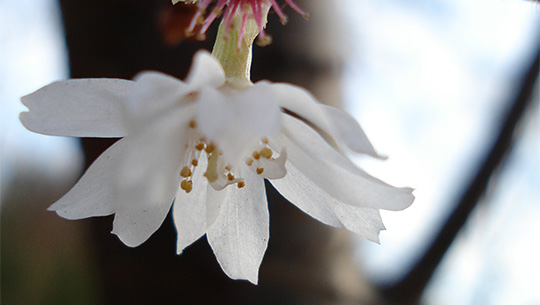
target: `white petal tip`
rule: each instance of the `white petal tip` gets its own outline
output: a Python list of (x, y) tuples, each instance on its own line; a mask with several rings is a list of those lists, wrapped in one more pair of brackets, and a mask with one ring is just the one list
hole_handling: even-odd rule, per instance
[(380, 240), (378, 235), (377, 237), (366, 238), (368, 239), (368, 240), (377, 244), (380, 245)]
[(190, 84), (195, 87), (204, 87), (208, 86), (213, 87), (218, 87), (222, 85), (225, 81), (225, 73), (220, 63), (209, 51), (205, 50), (199, 50), (194, 56), (191, 69), (186, 79), (186, 83)]
[(415, 197), (413, 194), (414, 189), (409, 187), (402, 188), (403, 192), (404, 190), (405, 195), (403, 199), (403, 205), (402, 209), (405, 209), (412, 205), (415, 199)]
[(142, 240), (142, 241), (135, 239), (131, 239), (130, 237), (118, 232), (115, 232), (115, 230), (112, 230), (111, 233), (117, 236), (125, 245), (129, 247), (134, 248), (140, 245), (146, 241), (147, 240)]
[(241, 274), (243, 275), (232, 276), (232, 275), (225, 272), (231, 279), (236, 280), (244, 280), (249, 282), (254, 285), (258, 285), (258, 276), (259, 278), (258, 269), (256, 273), (256, 274), (249, 275)]
[(27, 111), (23, 112), (22, 111), (19, 115), (19, 120), (26, 129), (30, 131), (35, 132), (31, 126), (31, 120), (30, 113)]
[(389, 159), (389, 156), (387, 155), (380, 154), (376, 152), (373, 152), (375, 153), (371, 155), (371, 156), (380, 160), (381, 160), (385, 161)]
[(29, 107), (29, 103), (32, 95), (33, 95), (37, 92), (33, 92), (33, 93), (28, 94), (21, 97), (20, 100), (24, 106)]
[(180, 244), (177, 244), (176, 253), (177, 255), (181, 255), (186, 248), (187, 247)]
[(51, 208), (47, 209), (50, 211), (53, 211), (59, 216), (65, 219), (70, 220), (77, 220), (85, 218), (87, 218), (88, 217), (78, 216), (74, 216), (71, 212), (70, 214), (70, 210), (64, 207), (60, 207), (58, 209), (52, 210)]
[(254, 277), (249, 277), (244, 278), (242, 277), (238, 278), (234, 278), (232, 279), (239, 280), (244, 280), (248, 281), (252, 284), (254, 285), (258, 285), (258, 275)]

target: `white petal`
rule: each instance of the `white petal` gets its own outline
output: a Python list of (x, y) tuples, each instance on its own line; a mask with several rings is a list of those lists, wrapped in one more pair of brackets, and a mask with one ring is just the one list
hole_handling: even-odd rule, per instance
[(279, 132), (281, 128), (280, 120), (281, 113), (271, 86), (266, 83), (261, 83), (244, 90), (219, 89), (221, 90), (206, 89), (201, 91), (197, 120), (201, 133), (216, 143), (218, 147), (223, 153), (225, 159), (235, 168), (244, 161), (243, 157), (251, 154), (259, 145), (262, 138)]
[(282, 120), (284, 128), (284, 134), (278, 140), (271, 138), (271, 143), (277, 147), (286, 147), (288, 154), (288, 160), (296, 166), (305, 176), (335, 199), (344, 203), (359, 207), (393, 210), (401, 210), (409, 206), (414, 199), (411, 188), (396, 188), (370, 176), (347, 159), (330, 147), (316, 132), (301, 121), (284, 114)]
[(373, 148), (367, 137), (357, 122), (348, 114), (336, 108), (321, 104), (306, 90), (293, 85), (281, 83), (275, 83), (273, 87), (278, 97), (279, 105), (289, 111), (308, 121), (325, 134), (325, 136), (330, 136), (329, 143), (332, 145), (337, 144), (340, 150), (344, 145), (353, 151), (359, 153), (363, 153), (380, 158)]
[(119, 195), (116, 210), (116, 215), (113, 225), (113, 231), (126, 245), (134, 247), (142, 243), (160, 227), (173, 201), (180, 179), (179, 175), (182, 157), (185, 152), (185, 146), (189, 120), (193, 115), (193, 109), (188, 106), (177, 108), (156, 120), (153, 125), (143, 126), (137, 130), (141, 131), (125, 138), (130, 148), (123, 161), (119, 176)]
[(337, 201), (323, 191), (303, 174), (290, 162), (286, 162), (287, 175), (281, 179), (269, 180), (283, 197), (296, 206), (305, 213), (325, 224), (340, 228), (344, 228), (344, 226), (337, 217), (334, 212), (329, 206), (329, 202)]
[(225, 73), (219, 61), (215, 58), (206, 50), (201, 50), (196, 53), (193, 59), (193, 62), (188, 76), (186, 79), (186, 83), (197, 90), (207, 87), (212, 88), (216, 88), (224, 84), (226, 79), (225, 77)]
[(284, 178), (270, 181), (277, 190), (288, 200), (310, 216), (328, 225), (340, 228), (345, 228), (355, 233), (372, 241), (378, 242), (378, 234), (384, 227), (378, 209), (373, 209), (356, 207), (342, 203), (329, 195), (316, 185), (303, 174), (290, 162), (286, 162), (287, 174)]
[[(221, 208), (223, 204), (224, 198), (226, 196), (226, 192), (221, 190), (218, 191), (211, 187), (208, 187), (206, 197), (207, 195), (206, 206), (206, 230), (210, 227), (215, 223), (217, 219), (220, 214)], [(237, 187), (235, 184), (229, 187)]]
[(258, 271), (267, 246), (269, 235), (269, 217), (263, 179), (256, 176), (249, 170), (245, 170), (243, 174), (246, 180), (246, 186), (242, 188), (230, 186), (219, 192), (222, 196), (219, 214), (214, 224), (210, 226), (207, 232), (207, 237), (220, 265), (226, 274), (233, 279), (245, 279), (255, 284), (258, 282)]
[(151, 72), (143, 72), (134, 77), (135, 85), (129, 96), (129, 103), (126, 104), (126, 120), (131, 133), (133, 125), (140, 126), (142, 121), (150, 121), (161, 115), (169, 111), (173, 108), (182, 106), (185, 100), (184, 96), (190, 92), (189, 86), (177, 79), (171, 76), (158, 72), (149, 71)]
[(346, 229), (374, 242), (379, 243), (379, 232), (385, 229), (380, 213), (378, 209), (365, 208), (357, 207), (338, 202), (338, 203), (330, 205), (331, 207)]
[(178, 189), (173, 207), (173, 212), (174, 222), (177, 232), (177, 254), (181, 254), (183, 250), (204, 235), (206, 231), (206, 207), (208, 183), (207, 179), (203, 176), (207, 163), (206, 155), (203, 153), (199, 159), (199, 164), (195, 169), (193, 175), (193, 188), (191, 192), (187, 193), (181, 188)]
[(347, 113), (339, 109), (321, 104), (320, 106), (329, 120), (333, 131), (333, 136), (341, 143), (345, 144), (348, 148), (357, 153), (363, 153), (378, 158), (384, 158), (377, 154), (369, 140), (357, 121)]
[[(122, 207), (121, 209), (116, 211), (113, 223), (113, 229), (112, 233), (117, 235), (123, 243), (130, 247), (137, 247), (149, 238), (162, 224), (171, 206), (171, 202), (164, 201), (158, 204), (137, 210), (135, 209)], [(173, 196), (170, 196), (172, 202)]]
[(127, 102), (129, 93), (134, 88), (134, 82), (126, 80), (114, 79), (79, 79), (55, 82), (21, 98), (22, 103), (29, 108), (29, 112), (22, 112), (19, 119), (27, 129), (35, 132), (49, 135), (81, 137), (122, 137), (126, 135), (126, 130), (122, 118), (122, 106)]
[(78, 219), (96, 216), (105, 216), (114, 213), (114, 203), (116, 199), (117, 173), (119, 169), (122, 158), (128, 149), (125, 139), (121, 139), (100, 155), (89, 168), (73, 188), (58, 201), (47, 209), (55, 212), (60, 216), (69, 219)]

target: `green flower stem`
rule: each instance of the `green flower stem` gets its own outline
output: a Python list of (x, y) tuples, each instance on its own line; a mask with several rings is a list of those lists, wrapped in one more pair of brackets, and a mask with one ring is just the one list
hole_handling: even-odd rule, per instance
[[(242, 21), (242, 14), (237, 13), (230, 26), (228, 33), (226, 31), (226, 25), (222, 21), (219, 27), (217, 36), (213, 50), (212, 55), (219, 60), (225, 72), (228, 83), (236, 87), (246, 87), (251, 85), (250, 73), (252, 58), (252, 46), (259, 32), (259, 27), (253, 18), (249, 17), (246, 23), (244, 32), (241, 41), (240, 48), (238, 48), (238, 38)], [(267, 14), (264, 14), (263, 23), (265, 25), (267, 20), (266, 18)], [(262, 8), (268, 12), (270, 7), (266, 5)]]

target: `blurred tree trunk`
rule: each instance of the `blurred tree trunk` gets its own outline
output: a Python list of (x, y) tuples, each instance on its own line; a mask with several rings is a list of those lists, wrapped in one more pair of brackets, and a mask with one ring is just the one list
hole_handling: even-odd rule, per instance
[[(134, 249), (124, 246), (114, 235), (110, 234), (112, 217), (97, 218), (91, 221), (98, 261), (103, 304), (347, 304), (358, 303), (360, 295), (364, 293), (357, 270), (350, 258), (350, 242), (346, 233), (332, 229), (308, 217), (283, 199), (272, 188), (268, 187), (269, 206), (271, 215), (271, 238), (260, 272), (260, 284), (255, 286), (243, 281), (230, 280), (222, 271), (204, 237), (186, 250), (180, 257), (175, 254), (176, 235), (170, 215), (159, 230), (143, 245)], [(173, 8), (169, 0), (61, 0), (72, 78), (99, 77), (131, 78), (141, 70), (158, 70), (175, 76), (181, 79), (185, 77), (195, 50), (212, 47), (217, 22), (211, 29), (205, 42), (183, 41), (178, 47), (171, 47), (164, 43), (159, 25)], [(337, 19), (329, 1), (323, 0), (297, 2), (312, 15), (308, 23), (289, 9), (290, 24), (283, 28), (275, 15), (271, 15), (267, 32), (275, 37), (273, 45), (263, 48), (255, 47), (252, 78), (292, 82), (310, 89), (317, 88), (313, 93), (323, 100), (335, 103), (340, 100), (337, 76), (342, 63), (338, 49), (342, 44), (333, 20)], [(84, 139), (83, 143), (87, 166), (113, 141), (97, 139)], [(177, 15), (189, 18), (187, 14), (178, 13), (179, 7), (175, 7)]]

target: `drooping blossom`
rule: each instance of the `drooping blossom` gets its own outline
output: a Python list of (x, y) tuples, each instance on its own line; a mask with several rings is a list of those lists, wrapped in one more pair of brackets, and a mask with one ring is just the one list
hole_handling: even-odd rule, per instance
[(264, 179), (268, 179), (281, 194), (305, 213), (328, 225), (349, 230), (373, 241), (378, 241), (378, 232), (384, 228), (378, 209), (400, 210), (409, 206), (414, 199), (411, 188), (396, 188), (370, 176), (345, 157), (344, 150), (378, 157), (359, 125), (353, 118), (338, 109), (320, 104), (305, 90), (293, 85), (263, 81), (241, 88), (226, 82), (225, 75), (219, 62), (208, 53), (203, 51), (196, 54), (190, 74), (184, 82), (157, 72), (143, 72), (134, 81), (114, 79), (81, 79), (55, 82), (21, 99), (30, 111), (21, 113), (20, 120), (31, 131), (49, 135), (79, 137), (122, 137), (96, 160), (72, 189), (49, 208), (64, 218), (77, 219), (114, 214), (113, 232), (128, 246), (135, 247), (144, 242), (160, 227), (171, 207), (178, 235), (177, 250), (178, 254), (205, 234), (224, 272), (233, 279), (245, 279), (257, 284), (259, 268), (269, 240), (269, 219)]
[[(196, 4), (198, 6), (198, 10), (192, 19), (190, 24), (187, 30), (188, 34), (194, 35), (202, 41), (205, 37), (205, 33), (216, 18), (223, 14), (223, 23), (225, 26), (225, 32), (228, 33), (233, 23), (235, 16), (239, 15), (241, 20), (238, 39), (238, 44), (240, 44), (248, 19), (253, 19), (257, 23), (259, 34), (258, 44), (265, 45), (271, 43), (271, 37), (266, 34), (264, 30), (269, 9), (272, 8), (278, 16), (282, 24), (287, 24), (288, 18), (276, 0), (172, 0), (173, 4), (180, 2), (184, 2), (188, 4)], [(284, 0), (285, 3), (298, 13), (308, 19), (308, 14), (303, 10), (292, 0)]]

